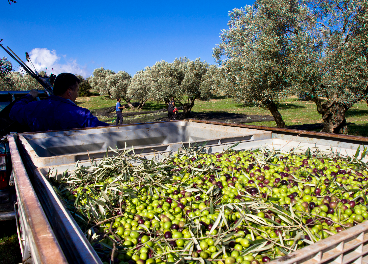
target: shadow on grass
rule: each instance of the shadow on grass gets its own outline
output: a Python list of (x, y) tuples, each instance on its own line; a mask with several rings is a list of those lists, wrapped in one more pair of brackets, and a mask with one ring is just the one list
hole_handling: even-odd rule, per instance
[(160, 110), (164, 108), (166, 109), (167, 107), (166, 105), (162, 103), (152, 102), (146, 102), (144, 106), (143, 105), (142, 110)]
[(209, 98), (209, 100), (214, 99), (218, 100), (222, 99), (226, 99), (229, 97), (223, 96), (211, 96), (213, 97)]
[(362, 116), (364, 116), (368, 115), (368, 110), (355, 109), (351, 109), (346, 112), (346, 117)]
[(221, 122), (242, 123), (263, 122), (269, 121), (273, 121), (275, 119), (271, 116), (269, 115), (250, 115), (234, 113), (224, 112), (226, 111), (218, 111), (214, 112), (191, 112), (189, 118), (191, 118), (201, 120), (205, 120)]
[(366, 124), (359, 124), (361, 125), (355, 124), (348, 124), (348, 134), (351, 135), (361, 136), (368, 137), (368, 123)]
[(15, 220), (11, 221), (6, 221), (0, 222), (0, 264), (4, 264), (21, 263), (22, 261), (21, 253), (16, 230), (16, 225)]
[[(305, 106), (291, 103), (280, 103), (277, 105), (278, 109), (286, 110), (289, 109), (297, 109), (306, 108)], [(241, 108), (252, 107), (259, 107), (259, 106), (253, 103), (246, 103), (242, 104), (235, 104), (235, 107)], [(267, 109), (262, 106), (261, 106), (262, 108)]]

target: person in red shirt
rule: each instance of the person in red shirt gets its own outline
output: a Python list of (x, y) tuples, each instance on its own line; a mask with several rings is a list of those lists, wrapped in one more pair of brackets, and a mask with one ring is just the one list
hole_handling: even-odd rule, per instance
[(175, 103), (173, 100), (172, 104), (173, 108), (173, 119), (175, 120), (176, 119), (178, 114), (178, 110), (176, 106), (175, 107)]
[(174, 107), (175, 103), (174, 99), (175, 98), (171, 97), (170, 102), (168, 104), (168, 119), (170, 120), (174, 118), (173, 109), (174, 111), (175, 105)]

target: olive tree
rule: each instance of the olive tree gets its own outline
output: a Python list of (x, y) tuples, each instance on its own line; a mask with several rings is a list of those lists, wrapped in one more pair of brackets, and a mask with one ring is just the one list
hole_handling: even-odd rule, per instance
[(223, 67), (218, 67), (215, 65), (210, 65), (205, 75), (203, 76), (201, 85), (201, 89), (202, 93), (206, 96), (200, 98), (203, 99), (208, 99), (208, 97), (215, 96), (225, 96), (226, 94), (226, 89), (223, 88), (227, 85), (226, 80), (225, 72)]
[(11, 90), (14, 86), (14, 84), (9, 76), (12, 70), (12, 66), (11, 62), (7, 60), (8, 59), (4, 57), (0, 59), (0, 86), (2, 90)]
[(357, 101), (367, 98), (368, 82), (368, 2), (363, 0), (332, 0), (326, 1), (306, 0), (302, 2), (309, 8), (308, 19), (304, 21), (303, 31), (299, 33), (296, 45), (299, 54), (293, 59), (298, 67), (294, 67), (296, 85), (301, 89), (308, 92), (315, 103), (318, 111), (322, 116), (324, 126), (322, 131), (332, 133), (347, 133), (346, 113)]
[(183, 112), (185, 117), (188, 117), (194, 105), (196, 99), (208, 97), (209, 94), (208, 89), (208, 85), (202, 85), (202, 83), (209, 67), (208, 63), (203, 62), (198, 59), (191, 61), (187, 58), (177, 58), (171, 63), (163, 61), (157, 63), (149, 69), (150, 71), (153, 82), (152, 83), (152, 97), (157, 100), (161, 100), (168, 103), (171, 97), (173, 97), (177, 103), (183, 107)]
[(177, 103), (177, 105), (183, 107), (184, 116), (188, 117), (194, 105), (196, 99), (205, 99), (209, 97), (212, 91), (219, 81), (214, 77), (217, 73), (218, 67), (214, 66), (210, 66), (205, 62), (203, 62), (198, 59), (191, 61), (187, 58), (177, 58), (171, 63), (164, 61), (160, 61), (151, 67), (147, 67), (143, 70), (138, 72), (133, 76), (129, 89), (128, 94), (139, 101), (141, 108), (147, 100), (152, 99), (158, 101), (164, 101), (167, 105), (172, 97)]
[(181, 82), (183, 81), (184, 77), (184, 73), (182, 65), (185, 61), (182, 59), (176, 59), (173, 63), (169, 63), (165, 61), (158, 62), (150, 68), (150, 75), (152, 79), (152, 88), (151, 93), (152, 99), (159, 101), (163, 101), (167, 104), (169, 103), (171, 96), (178, 100), (179, 96)]
[(151, 69), (150, 67), (146, 67), (145, 69), (137, 72), (133, 77), (131, 81), (128, 89), (127, 96), (132, 99), (138, 100), (139, 103), (138, 108), (141, 109), (144, 105), (152, 96), (153, 79), (151, 75)]
[(107, 84), (107, 78), (110, 74), (111, 75), (115, 74), (115, 72), (111, 70), (105, 69), (102, 67), (97, 69), (96, 68), (93, 72), (93, 76), (89, 79), (89, 82), (93, 89), (99, 92), (101, 96), (102, 95), (107, 95), (111, 98), (111, 94)]
[(131, 80), (131, 76), (126, 72), (124, 71), (120, 71), (115, 74), (111, 74), (106, 77), (107, 88), (111, 96), (109, 97), (116, 99), (121, 98), (125, 100), (130, 106), (130, 98), (127, 97), (127, 91)]
[(229, 13), (230, 19), (228, 23), (229, 27), (227, 30), (223, 30), (221, 36), (221, 42), (214, 50), (213, 54), (218, 63), (223, 69), (227, 85), (225, 87), (226, 93), (237, 101), (244, 103), (253, 103), (266, 108), (270, 111), (278, 127), (285, 127), (285, 123), (278, 109), (278, 103), (281, 98), (288, 96), (293, 93), (293, 73), (290, 69), (292, 62), (290, 58), (294, 52), (293, 40), (299, 29), (299, 23), (305, 15), (306, 11), (299, 3), (298, 0), (256, 0), (254, 5), (239, 9), (234, 9)]
[(209, 83), (203, 83), (205, 77), (207, 72), (209, 67), (209, 65), (205, 62), (200, 61), (200, 59), (197, 59), (193, 61), (184, 61), (181, 66), (183, 69), (184, 74), (184, 78), (181, 83), (179, 91), (175, 94), (178, 96), (176, 96), (183, 106), (184, 116), (188, 116), (192, 109), (194, 105), (196, 99), (207, 99), (210, 95), (211, 87), (205, 84)]
[(32, 75), (26, 74), (28, 73), (23, 74), (19, 72), (11, 72), (9, 75), (9, 77), (13, 85), (11, 89), (11, 90), (22, 91), (28, 91), (34, 89), (41, 90), (44, 88), (37, 82), (38, 81), (31, 76)]
[(84, 77), (80, 75), (76, 75), (77, 77), (80, 81), (79, 88), (79, 92), (78, 96), (81, 97), (87, 97), (91, 95), (92, 94), (91, 91), (92, 87), (89, 82), (89, 78), (85, 79)]

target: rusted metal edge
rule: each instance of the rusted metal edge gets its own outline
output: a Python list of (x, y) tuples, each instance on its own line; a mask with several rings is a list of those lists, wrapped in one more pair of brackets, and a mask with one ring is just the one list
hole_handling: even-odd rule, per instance
[(34, 256), (41, 263), (68, 263), (52, 230), (44, 212), (36, 195), (29, 178), (19, 153), (14, 135), (10, 135), (8, 138), (12, 161), (13, 171), (14, 169), (18, 191), (18, 203), (22, 203), (24, 207), (27, 224), (29, 225), (35, 245), (36, 253), (39, 256)]
[(38, 198), (44, 200), (44, 210), (45, 210), (52, 227), (64, 251), (71, 263), (98, 263), (102, 264), (102, 262), (97, 254), (87, 239), (78, 225), (70, 214), (68, 210), (65, 209), (64, 205), (61, 201), (51, 185), (42, 174), (38, 168), (34, 168), (35, 176), (37, 179), (37, 185), (42, 191)]
[(86, 238), (78, 225), (60, 200), (58, 196), (49, 182), (35, 165), (28, 152), (24, 146), (24, 142), (21, 140), (22, 136), (19, 136), (18, 143), (19, 141), (19, 149), (24, 151), (22, 158), (27, 167), (29, 172), (32, 171), (32, 185), (43, 209), (53, 231), (63, 251), (65, 256), (69, 263), (102, 263), (96, 252)]
[(343, 139), (344, 140), (353, 141), (368, 142), (368, 137), (348, 135), (328, 133), (322, 132), (317, 132), (302, 130), (283, 128), (272, 127), (262, 126), (251, 125), (237, 124), (228, 123), (211, 121), (200, 120), (192, 119), (184, 120), (184, 121), (202, 123), (217, 125), (227, 126), (238, 127), (253, 129), (264, 130), (276, 132), (287, 133), (298, 135), (312, 136), (317, 137), (329, 138), (330, 139), (339, 140)]

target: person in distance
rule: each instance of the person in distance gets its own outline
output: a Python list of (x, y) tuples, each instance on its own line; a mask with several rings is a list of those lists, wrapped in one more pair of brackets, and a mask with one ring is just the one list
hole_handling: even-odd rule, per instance
[(125, 109), (125, 106), (121, 106), (121, 98), (119, 98), (117, 99), (116, 108), (116, 124), (115, 124), (116, 126), (120, 124), (121, 125), (123, 124), (123, 120), (122, 109)]

